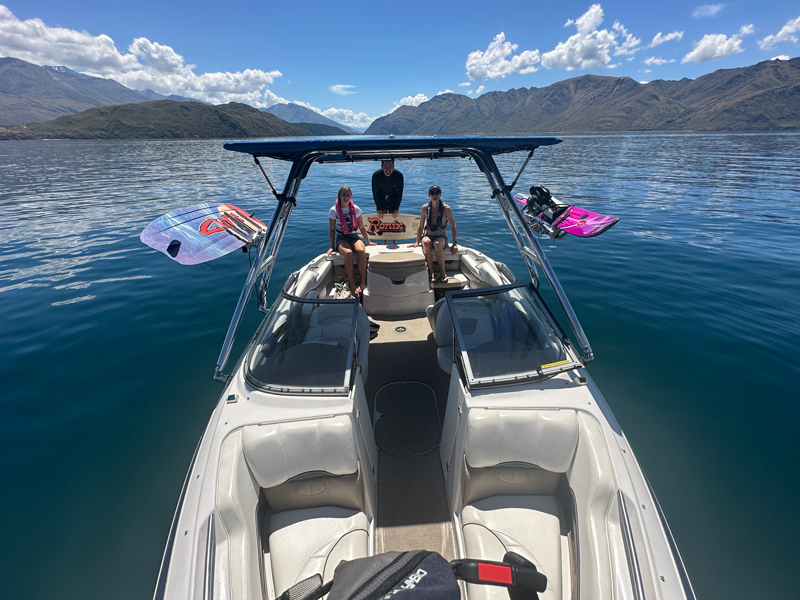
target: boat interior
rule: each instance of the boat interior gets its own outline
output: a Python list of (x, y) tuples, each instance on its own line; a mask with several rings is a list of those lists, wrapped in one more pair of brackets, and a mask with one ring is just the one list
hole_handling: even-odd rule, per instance
[[(551, 322), (535, 289), (516, 283), (508, 268), (469, 248), (447, 256), (447, 284), (431, 283), (420, 248), (370, 246), (369, 267), (363, 303), (333, 300), (336, 284), (346, 280), (342, 255), (321, 255), (289, 278), (280, 298), (256, 335), (247, 354), (246, 394), (267, 406), (292, 393), (307, 400), (326, 393), (344, 393), (353, 401), (350, 414), (331, 414), (327, 406), (305, 412), (296, 420), (248, 424), (228, 434), (221, 448), (216, 505), (229, 540), (220, 554), (227, 554), (233, 597), (275, 598), (291, 586), (318, 572), (329, 581), (338, 562), (384, 552), (423, 549), (437, 551), (448, 559), (470, 557), (501, 561), (508, 550), (531, 560), (550, 582), (543, 598), (574, 598), (578, 587), (612, 585), (595, 552), (608, 552), (605, 516), (616, 501), (615, 486), (598, 423), (591, 415), (538, 401), (535, 409), (519, 392), (540, 394), (571, 387), (586, 394), (584, 382), (571, 371), (543, 377), (540, 369), (572, 365), (577, 360)], [(520, 379), (511, 395), (486, 394), (478, 383), (510, 376)], [(505, 588), (468, 585), (469, 598), (505, 598)], [(455, 309), (453, 320), (443, 290), (463, 290), (464, 298), (449, 298)], [(467, 365), (455, 359), (463, 347)], [(577, 545), (578, 529), (585, 533)]]

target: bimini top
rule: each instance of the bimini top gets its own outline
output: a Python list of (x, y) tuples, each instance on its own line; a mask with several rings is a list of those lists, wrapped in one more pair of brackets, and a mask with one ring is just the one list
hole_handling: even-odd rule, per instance
[(251, 142), (231, 142), (224, 145), (224, 149), (251, 154), (255, 157), (266, 157), (295, 162), (299, 157), (314, 154), (317, 162), (349, 162), (359, 160), (372, 160), (384, 158), (424, 158), (464, 157), (479, 153), (492, 155), (520, 151), (531, 151), (541, 146), (555, 145), (561, 142), (561, 138), (552, 137), (502, 136), (463, 136), (447, 137), (425, 136), (355, 136), (318, 138), (310, 137), (276, 138), (271, 140)]

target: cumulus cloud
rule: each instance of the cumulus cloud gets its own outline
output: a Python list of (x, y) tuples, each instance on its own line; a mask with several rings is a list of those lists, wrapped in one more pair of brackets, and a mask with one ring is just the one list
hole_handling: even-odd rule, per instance
[(742, 37), (753, 33), (754, 29), (753, 25), (745, 25), (740, 29), (739, 33), (733, 35), (729, 38), (723, 34), (707, 34), (698, 42), (694, 44), (694, 49), (682, 58), (681, 63), (693, 62), (700, 63), (723, 58), (742, 51)]
[(540, 62), (540, 54), (538, 50), (527, 50), (517, 55), (513, 55), (518, 46), (504, 40), (506, 35), (502, 32), (495, 36), (485, 52), (479, 50), (469, 53), (466, 64), (467, 75), (473, 81), (481, 82), (487, 78), (502, 78), (513, 73), (525, 74), (538, 70), (534, 65)]
[(581, 16), (574, 21), (570, 20), (566, 25), (575, 25), (577, 33), (564, 42), (559, 43), (554, 50), (541, 54), (541, 64), (547, 68), (562, 68), (569, 70), (602, 67), (612, 68), (619, 65), (611, 65), (611, 55), (632, 55), (639, 50), (640, 39), (627, 32), (624, 26), (617, 21), (610, 30), (598, 28), (603, 21), (603, 11), (600, 4), (594, 4)]
[(363, 112), (357, 113), (349, 109), (333, 108), (322, 111), (318, 111), (322, 115), (345, 125), (358, 129), (366, 129), (376, 119)]
[(436, 96), (444, 94), (450, 94), (455, 93), (454, 91), (448, 88), (447, 90), (437, 92)]
[(710, 4), (698, 6), (693, 13), (693, 17), (697, 18), (712, 17), (716, 15), (725, 7), (724, 2), (719, 4)]
[(352, 85), (338, 84), (332, 85), (327, 88), (332, 92), (339, 95), (344, 95), (355, 94), (356, 92), (352, 90), (357, 86)]
[(769, 35), (758, 41), (758, 43), (762, 50), (770, 49), (776, 44), (782, 42), (798, 43), (798, 38), (795, 34), (800, 28), (800, 15), (796, 19), (788, 21), (778, 33), (774, 35)]
[(665, 64), (675, 62), (674, 60), (670, 59), (671, 60), (664, 59), (657, 57), (650, 57), (643, 62), (649, 66), (655, 65), (659, 66)]
[(254, 69), (233, 73), (214, 73), (196, 74), (194, 65), (186, 64), (183, 57), (168, 46), (137, 37), (124, 53), (120, 51), (110, 37), (102, 34), (97, 36), (64, 28), (47, 26), (41, 19), (19, 20), (6, 6), (0, 5), (0, 55), (14, 57), (39, 65), (57, 65), (79, 70), (89, 75), (113, 79), (122, 84), (137, 90), (150, 89), (163, 94), (176, 94), (214, 103), (234, 101), (247, 103), (257, 106), (268, 106), (284, 100), (265, 88), (282, 74), (278, 71), (265, 71)]
[(770, 60), (781, 60), (786, 61), (790, 60), (790, 57), (787, 55), (781, 55), (774, 57)]
[(408, 96), (401, 99), (395, 102), (393, 107), (390, 112), (392, 112), (401, 106), (417, 106), (430, 99), (424, 94), (420, 93), (414, 96)]
[(622, 42), (614, 49), (614, 55), (632, 55), (640, 49), (638, 47), (641, 42), (641, 39), (635, 37), (627, 31), (623, 25), (616, 21), (611, 28), (621, 36)]
[(649, 47), (654, 47), (666, 42), (674, 40), (681, 40), (683, 36), (684, 32), (672, 31), (674, 32), (664, 35), (660, 32), (657, 33)]

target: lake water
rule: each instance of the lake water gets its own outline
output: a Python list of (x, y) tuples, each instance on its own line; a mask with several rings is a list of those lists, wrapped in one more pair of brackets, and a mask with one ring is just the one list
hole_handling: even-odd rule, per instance
[[(223, 151), (221, 141), (0, 141), (0, 393), (0, 578), (4, 598), (138, 599), (151, 597), (176, 502), (195, 447), (222, 389), (211, 375), (249, 264), (238, 251), (206, 266), (183, 267), (141, 244), (137, 236), (147, 223), (164, 212), (202, 201), (230, 201), (268, 220), (275, 202), (249, 156)], [(539, 149), (518, 189), (542, 183), (562, 200), (621, 218), (603, 237), (542, 242), (596, 353), (589, 369), (620, 422), (664, 509), (699, 599), (796, 598), (800, 587), (799, 435), (800, 361), (800, 135), (783, 135), (641, 135), (568, 137), (560, 146)], [(468, 161), (418, 161), (398, 165), (407, 178), (403, 212), (418, 212), (429, 184), (438, 183), (457, 220), (460, 241), (507, 263), (521, 279), (527, 274), (482, 176)], [(288, 274), (328, 247), (326, 213), (340, 184), (351, 185), (356, 203), (370, 210), (369, 177), (375, 165), (314, 166), (302, 187), (273, 278), (271, 297)], [(260, 318), (251, 303), (233, 353), (237, 357)], [(525, 155), (507, 155), (498, 161), (511, 182)], [(274, 183), (282, 184), (287, 164), (263, 161)]]

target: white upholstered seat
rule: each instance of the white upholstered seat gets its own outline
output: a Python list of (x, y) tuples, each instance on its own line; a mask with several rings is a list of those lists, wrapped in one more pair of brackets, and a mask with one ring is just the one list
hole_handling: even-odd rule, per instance
[[(472, 409), (468, 416), (466, 436), (464, 486), (463, 494), (465, 505), (461, 512), (462, 528), (466, 557), (501, 561), (506, 552), (513, 551), (530, 560), (548, 579), (548, 588), (539, 598), (550, 600), (562, 600), (562, 564), (568, 561), (568, 549), (562, 512), (555, 494), (560, 476), (570, 468), (577, 447), (579, 430), (575, 411), (501, 410)], [(506, 600), (506, 589), (470, 585), (468, 589), (469, 600)]]
[[(318, 342), (340, 344), (347, 345), (349, 340), (353, 307), (352, 303), (343, 303), (341, 304), (322, 304), (315, 308), (310, 316), (309, 328), (304, 338), (304, 343)], [(369, 331), (369, 320), (364, 309), (359, 306), (356, 328), (357, 358), (362, 370), (362, 378), (365, 382), (368, 377)]]
[[(262, 597), (257, 590), (262, 587), (257, 551), (258, 528), (266, 529), (269, 557), (274, 590), (278, 595), (295, 583), (316, 573), (329, 580), (338, 562), (368, 556), (369, 522), (364, 510), (364, 486), (360, 472), (353, 425), (348, 415), (325, 418), (247, 426), (231, 434), (224, 444), (221, 456), (217, 503), (229, 540), (229, 571), (233, 597), (257, 600)], [(256, 522), (258, 497), (266, 499), (269, 511), (264, 523)]]

